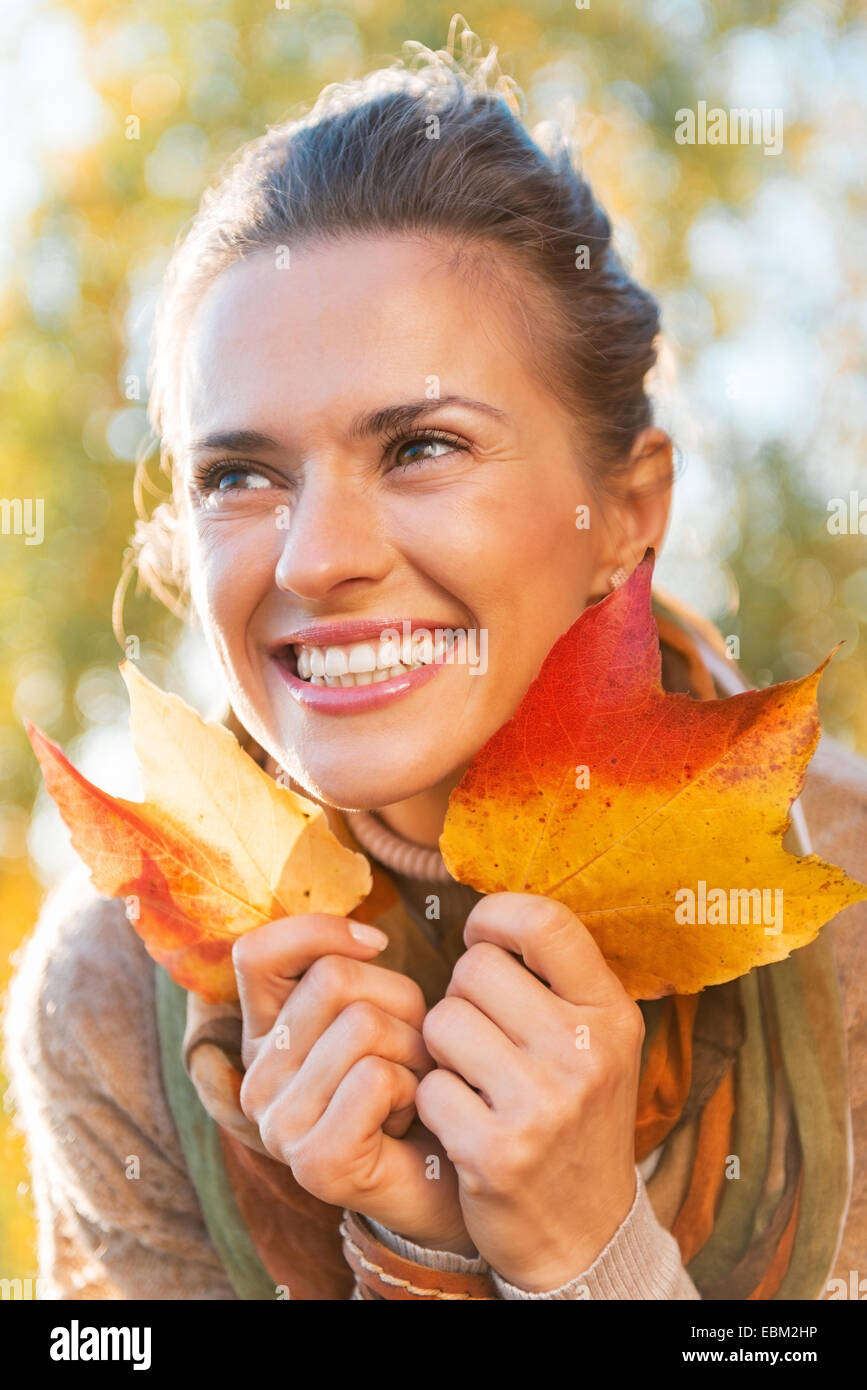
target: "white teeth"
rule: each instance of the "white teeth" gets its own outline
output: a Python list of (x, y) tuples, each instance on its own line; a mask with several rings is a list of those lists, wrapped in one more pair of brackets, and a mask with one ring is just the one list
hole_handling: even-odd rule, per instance
[(377, 659), (375, 665), (379, 667), (389, 669), (400, 660), (400, 642), (396, 639), (387, 639), (380, 642), (377, 653)]
[(424, 664), (431, 662), (433, 654), (433, 637), (431, 633), (422, 630), (413, 636), (412, 655), (414, 661)]
[(325, 677), (339, 677), (348, 673), (349, 668), (347, 651), (339, 647), (327, 647), (325, 655)]
[(414, 669), (423, 664), (428, 664), (432, 661), (434, 649), (432, 635), (424, 630), (419, 630), (409, 638), (405, 638), (401, 644), (400, 661), (406, 669)]
[(407, 668), (399, 664), (389, 669), (378, 669), (372, 672), (347, 673), (341, 676), (321, 675), (312, 675), (309, 679), (310, 683), (319, 686), (348, 688), (383, 681), (405, 673)]
[(295, 649), (297, 672), (300, 678), (321, 685), (347, 687), (381, 681), (434, 662), (442, 661), (455, 639), (451, 636), (442, 636), (435, 646), (433, 634), (425, 629), (418, 629), (410, 636), (402, 640), (395, 638), (379, 641), (327, 646), (297, 645)]
[(376, 670), (378, 665), (384, 664), (378, 660), (378, 653), (371, 644), (363, 644), (350, 649), (348, 660), (348, 671), (354, 673), (371, 673)]

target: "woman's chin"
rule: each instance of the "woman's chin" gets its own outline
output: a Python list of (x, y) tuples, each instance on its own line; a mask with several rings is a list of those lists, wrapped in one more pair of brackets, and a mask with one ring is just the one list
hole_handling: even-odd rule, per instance
[(431, 784), (429, 776), (420, 774), (415, 777), (368, 777), (363, 779), (334, 772), (307, 769), (302, 776), (293, 772), (296, 783), (303, 788), (304, 794), (342, 811), (373, 811), (407, 801), (430, 790)]
[(407, 791), (404, 787), (388, 783), (379, 787), (369, 784), (362, 788), (354, 784), (347, 785), (339, 780), (328, 784), (320, 799), (327, 800), (328, 804), (342, 811), (373, 811), (405, 801), (426, 791), (427, 787), (422, 784), (415, 784), (412, 789)]

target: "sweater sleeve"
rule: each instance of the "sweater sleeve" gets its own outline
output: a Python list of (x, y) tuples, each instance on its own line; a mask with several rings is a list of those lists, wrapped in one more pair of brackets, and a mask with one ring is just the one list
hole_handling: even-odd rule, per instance
[(91, 887), (64, 883), (50, 895), (23, 953), (7, 997), (4, 1020), (5, 1063), (18, 1122), (26, 1137), (38, 1231), (38, 1297), (52, 1299), (228, 1300), (236, 1298), (207, 1232), (163, 1092), (153, 995), (154, 967), (126, 918), (122, 901), (97, 897)]
[[(699, 1300), (700, 1296), (681, 1261), (677, 1243), (656, 1218), (640, 1171), (636, 1169), (637, 1186), (632, 1208), (605, 1248), (588, 1269), (557, 1289), (543, 1292), (530, 1292), (507, 1282), (495, 1270), (489, 1270), (502, 1299), (527, 1300), (639, 1300), (672, 1301)], [(449, 1252), (430, 1250), (407, 1240), (368, 1218), (368, 1223), (382, 1242), (397, 1253), (426, 1267), (465, 1272), (487, 1272), (490, 1268), (480, 1256), (473, 1259)]]

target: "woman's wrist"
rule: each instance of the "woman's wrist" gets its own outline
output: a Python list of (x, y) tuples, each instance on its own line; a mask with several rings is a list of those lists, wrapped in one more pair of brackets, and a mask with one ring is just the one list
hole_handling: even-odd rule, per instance
[(529, 1295), (543, 1296), (573, 1283), (583, 1272), (592, 1267), (604, 1252), (609, 1249), (632, 1215), (639, 1199), (640, 1176), (637, 1169), (633, 1169), (633, 1180), (629, 1194), (611, 1208), (608, 1219), (602, 1220), (592, 1235), (588, 1230), (584, 1240), (572, 1239), (546, 1250), (537, 1245), (531, 1260), (513, 1261), (501, 1256), (495, 1267), (496, 1273), (504, 1283)]
[(462, 1223), (457, 1227), (452, 1223), (435, 1229), (429, 1225), (418, 1232), (362, 1213), (369, 1224), (387, 1231), (399, 1240), (425, 1250), (453, 1254), (469, 1259), (477, 1259), (479, 1255), (478, 1250)]
[(418, 1240), (369, 1217), (364, 1217), (364, 1221), (376, 1237), (389, 1248), (408, 1259), (415, 1260), (434, 1268), (462, 1269), (469, 1266), (487, 1269), (487, 1263), (466, 1235), (449, 1238), (448, 1234), (436, 1239)]
[(474, 1259), (478, 1257), (479, 1252), (467, 1234), (451, 1236), (417, 1237), (411, 1237), (402, 1232), (396, 1232), (403, 1238), (424, 1249), (456, 1254), (469, 1259)]

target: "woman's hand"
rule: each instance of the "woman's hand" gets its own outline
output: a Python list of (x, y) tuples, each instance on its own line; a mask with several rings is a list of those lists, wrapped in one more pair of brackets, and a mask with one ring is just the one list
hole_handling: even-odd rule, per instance
[(360, 1212), (423, 1244), (474, 1254), (461, 1217), (456, 1174), (436, 1140), (414, 1119), (417, 1082), (434, 1066), (420, 1034), (426, 1007), (420, 987), (405, 975), (368, 963), (388, 942), (383, 933), (346, 918), (321, 913), (276, 920), (242, 936), (232, 951), (243, 1018), (242, 1057), (246, 1070), (239, 1099), (245, 1116), (257, 1125), (267, 1152), (289, 1166), (299, 1184), (321, 1200)]
[(415, 1096), (420, 1119), (441, 1140), (458, 1173), (464, 1224), (480, 1252), (504, 1279), (530, 1291), (548, 1291), (575, 1278), (595, 1260), (628, 1214), (635, 1196), (634, 1130), (644, 1024), (639, 1007), (629, 998), (579, 919), (560, 902), (534, 894), (498, 893), (483, 898), (469, 914), (464, 934), (467, 950), (457, 962), (445, 997), (426, 1015), (422, 1036), (439, 1067), (422, 1078)]

